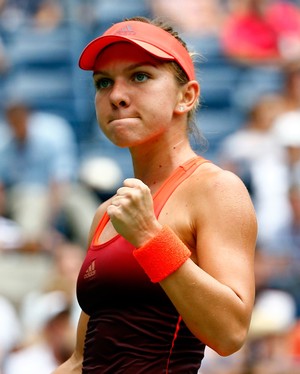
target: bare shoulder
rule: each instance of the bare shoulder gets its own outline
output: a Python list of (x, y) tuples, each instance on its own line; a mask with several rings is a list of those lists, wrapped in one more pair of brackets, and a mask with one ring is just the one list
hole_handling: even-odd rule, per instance
[(111, 198), (101, 203), (96, 211), (94, 219), (95, 220), (97, 221), (102, 218), (102, 217), (106, 211), (107, 208), (111, 201), (112, 197)]
[[(252, 201), (247, 189), (242, 181), (238, 176), (231, 172), (223, 169), (212, 163), (205, 163), (192, 175), (189, 181), (189, 192), (193, 197), (193, 202), (195, 209), (195, 214), (199, 217), (203, 217), (206, 221), (208, 216), (212, 217), (216, 215), (222, 216), (223, 220), (227, 217), (229, 219), (233, 218), (238, 219), (241, 217), (247, 218), (247, 221), (255, 227), (256, 225), (256, 217)], [(197, 214), (201, 210), (202, 215)]]
[(230, 171), (225, 170), (216, 165), (212, 163), (205, 163), (192, 175), (190, 179), (189, 184), (197, 193), (205, 194), (206, 198), (210, 197), (212, 198), (217, 197), (218, 199), (227, 197), (234, 200), (243, 199), (249, 202), (251, 201), (249, 194), (243, 182), (237, 175)]

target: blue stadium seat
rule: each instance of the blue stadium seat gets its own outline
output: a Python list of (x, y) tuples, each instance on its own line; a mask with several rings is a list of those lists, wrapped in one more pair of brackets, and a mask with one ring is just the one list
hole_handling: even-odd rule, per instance
[(55, 67), (68, 66), (72, 63), (72, 56), (70, 48), (70, 35), (68, 26), (62, 26), (50, 31), (44, 31), (38, 30), (31, 26), (27, 26), (22, 28), (14, 37), (8, 48), (9, 56), (13, 69), (33, 69), (45, 67), (54, 69)]
[(150, 15), (149, 7), (146, 0), (101, 0), (96, 3), (94, 9), (95, 22), (94, 29), (94, 34), (99, 35), (101, 34), (114, 23), (122, 21), (125, 18), (129, 18), (137, 16), (146, 16), (146, 17)]
[(239, 75), (234, 88), (232, 91), (231, 98), (232, 105), (242, 111), (248, 111), (260, 95), (271, 93), (282, 92), (284, 81), (283, 71), (279, 67), (265, 66), (258, 66), (256, 67), (246, 67), (242, 68)]
[(208, 62), (204, 62), (197, 65), (197, 78), (201, 87), (201, 101), (203, 106), (208, 109), (219, 108), (227, 108), (231, 106), (231, 102), (232, 92), (235, 88), (239, 77), (240, 71), (239, 67), (233, 64), (224, 62), (217, 64), (211, 64)]
[(13, 35), (8, 46), (11, 67), (5, 86), (4, 92), (9, 97), (17, 95), (21, 98), (25, 98), (30, 105), (35, 109), (48, 111), (62, 116), (72, 124), (79, 138), (80, 136), (83, 123), (87, 119), (86, 106), (86, 91), (81, 82), (81, 72), (77, 64), (79, 55), (83, 46), (86, 42), (87, 35), (87, 31), (72, 21), (65, 21), (55, 29), (49, 30), (38, 30), (30, 24), (23, 25), (18, 32)]
[(221, 49), (220, 40), (216, 35), (200, 35), (188, 33), (183, 33), (182, 36), (186, 43), (188, 48), (191, 52), (195, 52), (199, 56), (198, 60), (206, 62), (210, 64), (218, 63), (216, 64), (223, 63), (224, 57)]
[(5, 92), (6, 97), (25, 99), (27, 103), (37, 110), (44, 110), (64, 116), (68, 121), (73, 112), (72, 107), (72, 100), (73, 96), (72, 87), (72, 83), (68, 75), (62, 69), (60, 72), (49, 70), (30, 70), (28, 71), (19, 71), (10, 75), (10, 76), (6, 83)]
[(225, 137), (234, 132), (242, 126), (244, 122), (244, 114), (233, 108), (209, 109), (202, 108), (198, 111), (196, 121), (197, 119), (197, 125), (200, 131), (206, 139), (208, 143), (208, 148), (206, 153), (206, 157), (214, 160), (220, 144)]

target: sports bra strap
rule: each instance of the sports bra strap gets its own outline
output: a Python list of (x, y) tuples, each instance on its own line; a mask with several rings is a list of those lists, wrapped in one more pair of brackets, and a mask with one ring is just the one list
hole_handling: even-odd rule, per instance
[(158, 217), (163, 207), (168, 199), (177, 187), (187, 178), (202, 164), (206, 162), (211, 162), (199, 156), (198, 156), (189, 160), (177, 168), (170, 176), (162, 185), (157, 192), (156, 192), (153, 197), (155, 214), (157, 218)]

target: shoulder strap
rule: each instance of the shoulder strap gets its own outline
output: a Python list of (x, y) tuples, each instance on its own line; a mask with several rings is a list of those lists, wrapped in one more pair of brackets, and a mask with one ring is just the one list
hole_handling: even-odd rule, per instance
[(94, 245), (96, 244), (97, 246), (97, 242), (105, 226), (109, 220), (109, 217), (106, 211), (101, 218), (95, 231), (93, 236), (91, 244)]
[(187, 178), (202, 164), (206, 162), (211, 162), (199, 156), (196, 157), (191, 159), (186, 162), (182, 165), (178, 167), (162, 185), (158, 191), (155, 194), (153, 198), (154, 202), (154, 208), (156, 217), (158, 217), (163, 207), (168, 199), (177, 187)]

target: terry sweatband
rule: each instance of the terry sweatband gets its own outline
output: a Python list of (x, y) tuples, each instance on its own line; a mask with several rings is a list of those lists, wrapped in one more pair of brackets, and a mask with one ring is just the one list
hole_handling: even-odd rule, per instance
[(142, 246), (133, 251), (133, 255), (153, 283), (159, 282), (177, 270), (191, 255), (191, 251), (186, 246), (168, 226), (163, 226), (162, 230), (154, 237), (152, 238)]

